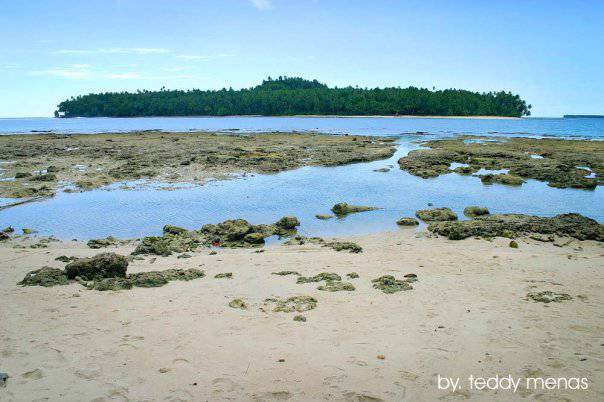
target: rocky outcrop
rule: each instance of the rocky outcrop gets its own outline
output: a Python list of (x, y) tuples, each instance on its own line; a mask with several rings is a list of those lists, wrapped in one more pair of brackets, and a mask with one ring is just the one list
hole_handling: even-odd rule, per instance
[(103, 253), (89, 258), (81, 258), (70, 263), (65, 266), (65, 273), (68, 279), (74, 279), (78, 277), (84, 280), (89, 281), (104, 278), (121, 277), (125, 277), (128, 265), (128, 262), (126, 257), (113, 253)]
[(557, 215), (553, 217), (542, 217), (518, 214), (505, 214), (481, 216), (471, 220), (452, 222), (436, 222), (429, 225), (428, 230), (434, 233), (445, 236), (452, 240), (459, 240), (471, 237), (503, 237), (512, 238), (525, 235), (535, 234), (567, 236), (580, 240), (587, 240), (604, 241), (604, 225), (600, 224), (594, 220), (575, 213)]
[(449, 208), (443, 207), (441, 208), (436, 208), (432, 209), (420, 210), (416, 211), (416, 216), (420, 219), (427, 222), (436, 221), (454, 221), (458, 219), (457, 215)]

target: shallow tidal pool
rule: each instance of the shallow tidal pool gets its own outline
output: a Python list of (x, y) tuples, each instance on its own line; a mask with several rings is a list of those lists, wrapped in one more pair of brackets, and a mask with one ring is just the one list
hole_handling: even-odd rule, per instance
[[(135, 190), (121, 189), (122, 183), (111, 186), (111, 190), (101, 189), (80, 193), (59, 193), (53, 198), (0, 211), (0, 227), (12, 226), (18, 229), (25, 227), (36, 229), (40, 235), (54, 235), (62, 239), (90, 239), (111, 235), (121, 238), (132, 238), (161, 233), (163, 225), (170, 224), (196, 229), (207, 223), (214, 223), (228, 219), (243, 218), (253, 223), (271, 223), (285, 215), (296, 215), (301, 221), (299, 232), (305, 235), (326, 237), (394, 230), (410, 230), (397, 228), (395, 221), (404, 216), (413, 216), (417, 209), (446, 206), (452, 208), (462, 219), (465, 206), (476, 205), (487, 207), (493, 213), (521, 213), (548, 216), (575, 211), (604, 223), (604, 190), (600, 187), (594, 190), (559, 189), (550, 187), (544, 182), (529, 180), (522, 186), (514, 187), (496, 184), (484, 186), (479, 178), (452, 173), (431, 179), (415, 177), (399, 169), (397, 161), (410, 150), (418, 147), (412, 142), (426, 137), (411, 135), (400, 137), (397, 153), (387, 160), (332, 167), (305, 167), (272, 175), (246, 175), (230, 180), (213, 181), (201, 186), (182, 185), (174, 189), (158, 189), (157, 185), (137, 185)], [(330, 207), (339, 202), (373, 206), (381, 209), (327, 220), (318, 220), (314, 215), (330, 213)], [(388, 167), (389, 171), (374, 171)]]

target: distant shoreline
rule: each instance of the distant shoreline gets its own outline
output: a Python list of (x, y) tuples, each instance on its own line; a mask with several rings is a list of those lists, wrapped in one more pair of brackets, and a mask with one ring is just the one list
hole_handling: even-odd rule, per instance
[(94, 118), (138, 119), (136, 118), (217, 118), (215, 119), (224, 118), (286, 118), (290, 117), (301, 118), (382, 118), (386, 119), (390, 118), (401, 119), (484, 119), (507, 120), (520, 120), (524, 118), (520, 117), (496, 116), (445, 116), (431, 115), (427, 116), (415, 115), (227, 115), (223, 116), (205, 115), (179, 116), (132, 116), (118, 117), (114, 116), (76, 117), (52, 117), (50, 118), (65, 119)]

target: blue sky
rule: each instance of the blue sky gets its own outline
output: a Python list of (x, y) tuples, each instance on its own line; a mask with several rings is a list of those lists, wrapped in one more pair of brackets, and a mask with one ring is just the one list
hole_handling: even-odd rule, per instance
[(604, 1), (495, 1), (462, 1), (224, 0), (209, 1), (191, 0), (38, 0), (18, 1), (0, 0), (0, 117), (25, 116), (50, 116), (59, 102), (71, 96), (93, 92), (169, 88), (239, 88), (257, 85), (264, 77), (284, 75), (315, 78), (329, 85), (453, 87), (481, 91), (505, 89), (517, 93), (532, 104), (534, 116), (558, 116), (569, 113), (604, 114)]

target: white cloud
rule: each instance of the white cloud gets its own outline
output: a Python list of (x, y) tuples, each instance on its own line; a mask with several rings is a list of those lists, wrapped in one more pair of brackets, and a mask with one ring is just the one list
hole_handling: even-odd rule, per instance
[(256, 8), (260, 10), (269, 10), (273, 8), (273, 6), (271, 0), (249, 0), (252, 5)]
[(228, 54), (216, 54), (212, 55), (178, 55), (174, 57), (185, 60), (191, 60), (206, 61), (213, 60), (221, 58), (231, 57), (234, 55)]
[(81, 80), (101, 79), (112, 80), (158, 80), (181, 79), (190, 79), (194, 76), (183, 74), (179, 74), (162, 76), (146, 75), (133, 71), (117, 71), (97, 70), (87, 64), (74, 64), (69, 66), (53, 68), (42, 70), (31, 71), (28, 75), (35, 76), (48, 76), (68, 79)]
[(173, 50), (162, 48), (101, 48), (97, 49), (62, 49), (54, 51), (53, 54), (68, 55), (96, 54), (134, 54), (138, 55), (161, 54), (171, 53)]
[(91, 78), (92, 74), (87, 65), (74, 65), (66, 67), (53, 68), (44, 70), (40, 70), (32, 71), (29, 74), (33, 76), (53, 76), (62, 78), (75, 79), (84, 79)]

